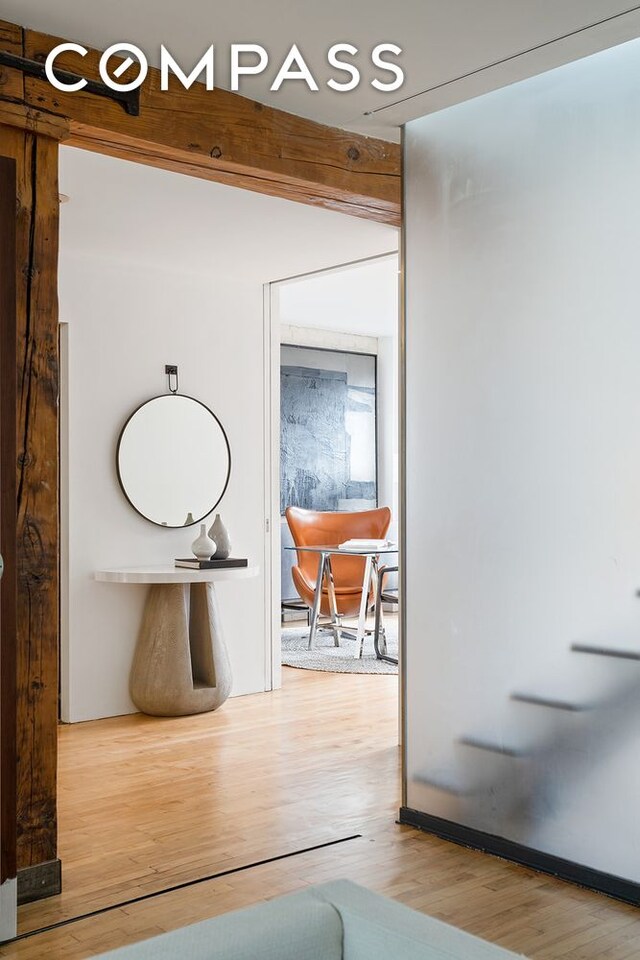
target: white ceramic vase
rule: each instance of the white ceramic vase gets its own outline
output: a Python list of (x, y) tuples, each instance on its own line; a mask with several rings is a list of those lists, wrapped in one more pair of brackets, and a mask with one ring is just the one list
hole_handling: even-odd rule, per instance
[(198, 560), (210, 560), (216, 551), (216, 542), (207, 535), (205, 523), (201, 523), (199, 536), (193, 542), (191, 548), (193, 553)]
[(220, 514), (216, 514), (214, 522), (209, 531), (209, 535), (216, 545), (215, 559), (227, 559), (231, 552), (231, 544), (228, 532), (221, 519)]

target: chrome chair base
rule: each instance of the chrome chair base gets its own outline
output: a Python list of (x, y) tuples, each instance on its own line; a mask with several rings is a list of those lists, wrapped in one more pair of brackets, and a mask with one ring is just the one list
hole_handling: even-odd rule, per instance
[(384, 602), (398, 604), (398, 598), (397, 593), (384, 590), (384, 579), (387, 574), (398, 572), (398, 566), (381, 565), (378, 570), (375, 606), (375, 623), (373, 633), (375, 651), (377, 659), (398, 665), (398, 659), (388, 655), (387, 650), (386, 637), (383, 622), (382, 606)]

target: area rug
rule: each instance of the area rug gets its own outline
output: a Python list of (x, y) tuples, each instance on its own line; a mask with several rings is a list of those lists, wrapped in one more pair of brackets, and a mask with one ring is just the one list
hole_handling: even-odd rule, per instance
[[(330, 630), (319, 629), (315, 641), (314, 649), (308, 650), (309, 627), (297, 627), (282, 628), (282, 665), (303, 669), (330, 672), (368, 674), (397, 674), (398, 669), (397, 665), (376, 658), (373, 646), (373, 639), (370, 635), (365, 638), (363, 658), (356, 658), (357, 641), (341, 637), (340, 647), (335, 647), (333, 635)], [(398, 657), (397, 629), (395, 624), (389, 624), (386, 629), (387, 639), (387, 651), (390, 656)]]

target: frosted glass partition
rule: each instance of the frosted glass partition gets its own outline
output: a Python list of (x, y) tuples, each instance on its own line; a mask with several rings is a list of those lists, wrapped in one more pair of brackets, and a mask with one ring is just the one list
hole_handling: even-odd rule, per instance
[(640, 881), (640, 482), (640, 43), (636, 41), (410, 123), (405, 130), (406, 192), (406, 546), (407, 808), (480, 830), (632, 881)]

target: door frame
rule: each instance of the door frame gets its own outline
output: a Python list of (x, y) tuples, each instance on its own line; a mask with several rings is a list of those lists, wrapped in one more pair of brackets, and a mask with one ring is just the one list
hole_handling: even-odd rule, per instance
[[(265, 443), (264, 452), (265, 474), (265, 612), (266, 643), (265, 669), (265, 690), (278, 689), (281, 685), (281, 612), (280, 475), (280, 345), (279, 291), (282, 285), (325, 274), (331, 274), (369, 263), (394, 258), (400, 263), (401, 253), (399, 249), (275, 280), (264, 285), (264, 421)], [(403, 336), (402, 297), (399, 289), (396, 335), (398, 339), (399, 355)], [(398, 417), (401, 409), (401, 383), (398, 379)], [(399, 689), (403, 689), (402, 658), (399, 667)], [(401, 426), (398, 422), (398, 455), (400, 461)], [(399, 647), (402, 643), (401, 623), (399, 619)], [(402, 503), (398, 511), (402, 514)]]
[(12, 158), (0, 156), (0, 493), (0, 547), (4, 561), (4, 570), (0, 587), (0, 734), (2, 745), (0, 753), (0, 941), (15, 937), (17, 924), (17, 754), (16, 731), (17, 706), (16, 641), (17, 576), (16, 562), (17, 542), (17, 503), (16, 458), (17, 454), (16, 337), (16, 280), (17, 258), (16, 235), (16, 161)]

